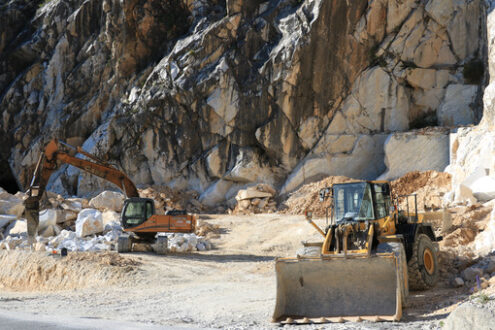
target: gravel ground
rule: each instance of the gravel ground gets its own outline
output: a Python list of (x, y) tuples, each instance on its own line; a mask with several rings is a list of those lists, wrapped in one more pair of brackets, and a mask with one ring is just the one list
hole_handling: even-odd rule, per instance
[[(436, 329), (458, 303), (469, 297), (463, 290), (440, 287), (426, 292), (412, 293), (401, 322), (324, 324), (317, 324), (298, 326), (281, 326), (270, 322), (275, 303), (276, 288), (274, 266), (274, 258), (278, 256), (293, 256), (303, 239), (318, 240), (320, 236), (300, 217), (273, 214), (253, 216), (215, 216), (203, 221), (220, 226), (222, 233), (211, 239), (215, 247), (213, 251), (162, 256), (146, 253), (125, 254), (119, 262), (99, 262), (98, 254), (74, 257), (77, 267), (69, 265), (62, 269), (49, 273), (51, 285), (41, 290), (8, 284), (13, 282), (7, 272), (0, 272), (0, 279), (4, 286), (0, 293), (0, 302), (3, 310), (54, 315), (62, 314), (72, 317), (89, 317), (113, 320), (139, 322), (158, 325), (208, 328), (255, 329), (397, 329)], [(0, 258), (1, 268), (13, 267), (2, 260), (16, 260), (17, 267), (28, 266), (33, 263), (39, 264), (30, 272), (23, 275), (35, 278), (46, 274), (42, 267), (50, 257), (42, 253), (26, 256), (26, 252), (13, 251), (15, 258)], [(92, 281), (82, 281), (82, 277), (92, 278)], [(57, 288), (57, 275), (61, 284)]]

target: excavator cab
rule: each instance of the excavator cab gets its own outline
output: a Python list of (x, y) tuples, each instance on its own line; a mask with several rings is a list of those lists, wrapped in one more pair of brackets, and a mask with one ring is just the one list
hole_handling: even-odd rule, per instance
[(153, 215), (155, 214), (155, 209), (153, 200), (148, 198), (135, 198), (137, 197), (125, 200), (121, 215), (121, 224), (125, 229), (135, 227), (143, 223)]

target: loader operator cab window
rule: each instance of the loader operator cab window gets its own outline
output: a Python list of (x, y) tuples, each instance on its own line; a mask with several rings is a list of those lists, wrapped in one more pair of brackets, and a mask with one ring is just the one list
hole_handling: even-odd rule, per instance
[(333, 211), (334, 222), (339, 222), (345, 220), (369, 220), (374, 219), (374, 215), (371, 191), (370, 185), (365, 182), (358, 182), (360, 183), (344, 184), (337, 184), (333, 186), (334, 206), (334, 213)]

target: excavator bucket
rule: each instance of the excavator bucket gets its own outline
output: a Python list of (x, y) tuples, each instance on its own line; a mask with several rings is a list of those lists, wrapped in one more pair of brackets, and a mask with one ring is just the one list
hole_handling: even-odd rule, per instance
[(400, 319), (402, 314), (402, 299), (404, 283), (407, 279), (400, 255), (392, 253), (381, 253), (368, 256), (333, 256), (290, 258), (284, 258), (276, 260), (277, 295), (273, 321), (284, 323), (319, 323), (369, 320), (374, 321), (395, 321)]

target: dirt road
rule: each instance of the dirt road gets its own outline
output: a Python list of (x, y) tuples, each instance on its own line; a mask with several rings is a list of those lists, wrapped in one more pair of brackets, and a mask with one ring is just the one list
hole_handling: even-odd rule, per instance
[[(171, 326), (231, 328), (277, 328), (270, 321), (275, 302), (274, 258), (278, 256), (293, 256), (303, 240), (320, 240), (319, 234), (300, 216), (274, 215), (249, 216), (213, 216), (200, 220), (219, 226), (220, 235), (212, 240), (215, 249), (207, 252), (161, 256), (142, 253), (119, 255), (115, 253), (72, 253), (65, 260), (44, 254), (20, 251), (0, 252), (0, 305), (3, 310), (40, 313), (44, 315), (67, 315), (73, 317), (91, 317), (113, 320), (141, 322)], [(462, 292), (441, 287), (431, 291), (411, 295), (410, 308), (405, 310), (404, 323), (372, 323), (327, 325), (333, 328), (394, 328), (398, 327), (419, 328), (435, 328), (457, 302), (466, 297)], [(323, 326), (309, 325), (297, 329), (318, 328)], [(38, 283), (50, 283), (43, 286)]]

